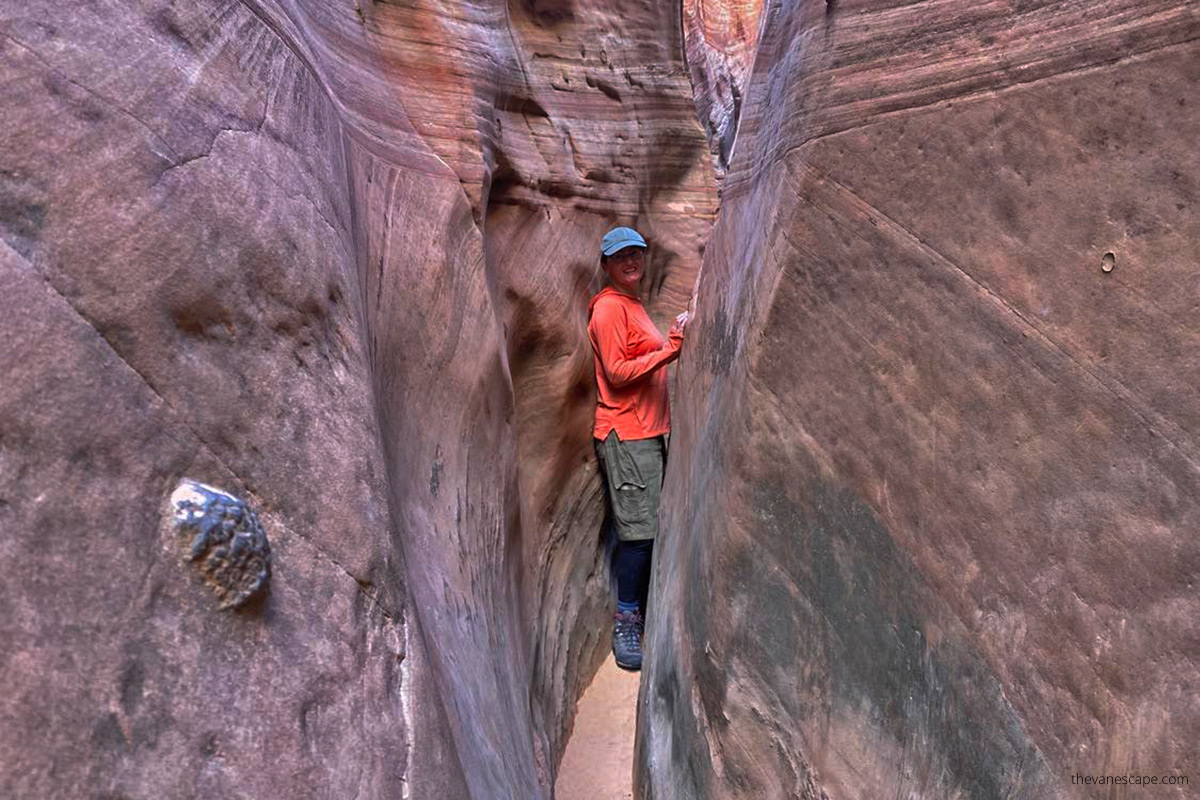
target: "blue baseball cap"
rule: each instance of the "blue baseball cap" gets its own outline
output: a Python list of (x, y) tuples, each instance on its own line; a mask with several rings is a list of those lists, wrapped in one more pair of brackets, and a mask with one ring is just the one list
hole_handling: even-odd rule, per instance
[(602, 240), (602, 255), (610, 256), (622, 249), (632, 246), (647, 248), (644, 238), (637, 231), (627, 227), (617, 227), (605, 234)]

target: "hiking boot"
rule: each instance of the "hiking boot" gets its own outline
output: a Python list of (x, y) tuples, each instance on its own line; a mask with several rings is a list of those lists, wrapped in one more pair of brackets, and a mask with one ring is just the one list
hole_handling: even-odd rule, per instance
[(641, 615), (635, 611), (627, 614), (617, 613), (614, 617), (613, 642), (613, 652), (616, 663), (620, 668), (631, 671), (640, 671), (642, 662), (642, 654), (641, 641), (643, 629), (643, 620)]

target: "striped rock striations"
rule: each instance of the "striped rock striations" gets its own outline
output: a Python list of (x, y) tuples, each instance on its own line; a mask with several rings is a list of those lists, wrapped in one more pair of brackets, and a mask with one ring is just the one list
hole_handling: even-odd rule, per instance
[(759, 0), (738, 0), (734, 2), (706, 2), (702, 0), (682, 0), (686, 57), (693, 85), (697, 115), (704, 126), (721, 174), (727, 170), (735, 141), (743, 96), (756, 50), (763, 3)]

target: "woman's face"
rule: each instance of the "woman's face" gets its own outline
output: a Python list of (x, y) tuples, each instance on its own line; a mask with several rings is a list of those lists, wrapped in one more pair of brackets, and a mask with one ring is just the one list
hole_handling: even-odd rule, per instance
[(624, 248), (606, 259), (604, 268), (611, 281), (620, 289), (631, 293), (635, 293), (644, 271), (644, 248), (632, 246)]

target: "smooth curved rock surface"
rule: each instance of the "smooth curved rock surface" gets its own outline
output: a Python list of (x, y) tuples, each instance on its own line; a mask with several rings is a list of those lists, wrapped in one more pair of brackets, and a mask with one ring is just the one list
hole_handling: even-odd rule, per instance
[[(681, 358), (672, 453), (655, 574), (638, 752), (640, 797), (1089, 797), (1072, 774), (1200, 774), (1199, 602), (1194, 584), (1200, 565), (1200, 422), (1193, 399), (1200, 380), (1200, 325), (1194, 312), (1200, 131), (1200, 15), (1191, 3), (870, 3), (773, 2), (767, 8), (721, 206), (699, 282), (697, 327)], [(1141, 788), (1163, 797), (1189, 797), (1191, 786)]]
[[(591, 362), (583, 327), (599, 235), (614, 223), (636, 224), (653, 239), (650, 304), (660, 322), (684, 308), (715, 211), (715, 180), (683, 60), (679, 16), (648, 5), (217, 1), (193, 3), (6, 3), (0, 18), (0, 239), (4, 318), (0, 346), (0, 551), (10, 566), (1, 581), (0, 793), (7, 797), (549, 797), (576, 698), (605, 652), (608, 591), (600, 529), (599, 481), (590, 458)], [(184, 475), (229, 489), (255, 506), (272, 543), (271, 593), (251, 609), (218, 615), (157, 528), (169, 492)]]

